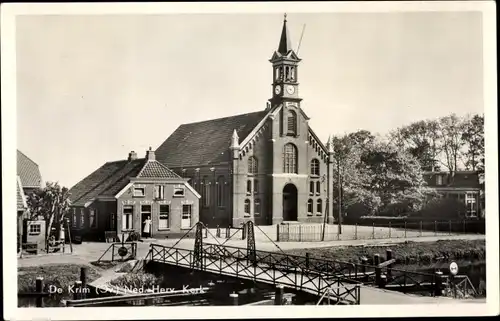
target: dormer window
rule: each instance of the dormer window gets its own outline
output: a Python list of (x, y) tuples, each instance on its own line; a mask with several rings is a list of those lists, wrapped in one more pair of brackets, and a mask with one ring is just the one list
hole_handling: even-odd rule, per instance
[(174, 189), (173, 196), (176, 197), (184, 197), (185, 195), (185, 188), (183, 187), (175, 187)]
[(141, 187), (137, 187), (133, 189), (133, 196), (136, 197), (144, 197), (145, 195), (145, 188)]

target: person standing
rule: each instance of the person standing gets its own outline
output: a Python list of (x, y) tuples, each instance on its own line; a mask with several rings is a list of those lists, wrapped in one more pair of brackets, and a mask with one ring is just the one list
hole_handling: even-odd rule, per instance
[(151, 236), (151, 224), (152, 222), (149, 216), (148, 216), (144, 222), (144, 227), (143, 232), (146, 238), (152, 237)]

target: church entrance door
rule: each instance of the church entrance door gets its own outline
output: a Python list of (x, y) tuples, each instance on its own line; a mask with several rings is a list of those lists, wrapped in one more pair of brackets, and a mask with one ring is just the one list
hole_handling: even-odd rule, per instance
[(298, 217), (298, 213), (297, 204), (298, 200), (297, 196), (298, 192), (296, 186), (292, 184), (287, 184), (283, 190), (283, 221), (297, 221)]

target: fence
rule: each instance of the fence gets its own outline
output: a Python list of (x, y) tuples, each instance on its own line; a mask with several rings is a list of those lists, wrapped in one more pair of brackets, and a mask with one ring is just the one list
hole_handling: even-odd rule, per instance
[(384, 223), (372, 223), (369, 225), (362, 225), (358, 224), (342, 226), (342, 233), (338, 234), (338, 225), (306, 224), (277, 224), (277, 241), (284, 242), (310, 242), (325, 241), (348, 240), (382, 239), (403, 238), (410, 238), (436, 236), (452, 235), (462, 233), (477, 233), (479, 222), (457, 221), (398, 221), (392, 222), (391, 221)]

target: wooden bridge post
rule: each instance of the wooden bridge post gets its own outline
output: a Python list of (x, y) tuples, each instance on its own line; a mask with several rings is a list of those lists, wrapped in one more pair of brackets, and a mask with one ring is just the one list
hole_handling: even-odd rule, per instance
[(405, 220), (404, 225), (404, 237), (406, 240), (407, 236), (407, 223)]
[(280, 227), (279, 222), (276, 226), (277, 230), (276, 232), (277, 236), (277, 242), (281, 241), (280, 240)]
[(276, 288), (275, 292), (275, 296), (274, 305), (283, 305), (284, 291), (284, 286), (282, 285), (278, 285)]
[(310, 261), (310, 253), (308, 252), (306, 252), (306, 269), (309, 269)]
[(83, 282), (79, 281), (75, 281), (75, 284), (73, 290), (73, 300), (79, 300), (81, 296), (80, 295), (82, 290), (81, 283)]
[(355, 234), (354, 239), (357, 240), (358, 239), (357, 236), (358, 232), (357, 234), (358, 230), (358, 225), (356, 222), (355, 227)]
[(376, 224), (372, 223), (372, 239), (375, 239), (375, 225)]
[(87, 267), (81, 267), (80, 272), (80, 279), (82, 286), (82, 298), (85, 298), (86, 288), (87, 281), (86, 283), (87, 277)]
[(238, 306), (239, 304), (238, 294), (236, 293), (231, 293), (230, 296), (231, 305)]
[(44, 299), (43, 295), (41, 295), (43, 291), (43, 277), (37, 277), (36, 280), (36, 293), (41, 294), (36, 297), (36, 307), (43, 307), (44, 303)]
[(377, 266), (380, 264), (380, 256), (379, 254), (375, 254), (374, 256), (375, 274), (375, 284), (378, 285), (380, 284), (381, 276), (381, 268)]
[(441, 296), (442, 294), (442, 281), (443, 273), (440, 271), (436, 271), (438, 272), (435, 272), (434, 292), (434, 296)]
[(450, 219), (449, 222), (449, 235), (452, 235), (452, 224)]
[[(391, 269), (392, 264), (389, 264), (387, 267), (387, 280), (391, 280), (392, 278), (392, 267)], [(391, 249), (387, 249), (386, 252), (386, 261), (388, 261), (392, 259), (392, 251)]]
[(436, 237), (437, 234), (437, 221), (434, 221), (434, 231)]
[(368, 265), (368, 259), (366, 257), (362, 257), (361, 260), (362, 267), (361, 268), (361, 272), (364, 274), (366, 274), (366, 265)]
[(420, 221), (420, 236), (422, 236), (423, 230), (423, 223), (424, 222)]

